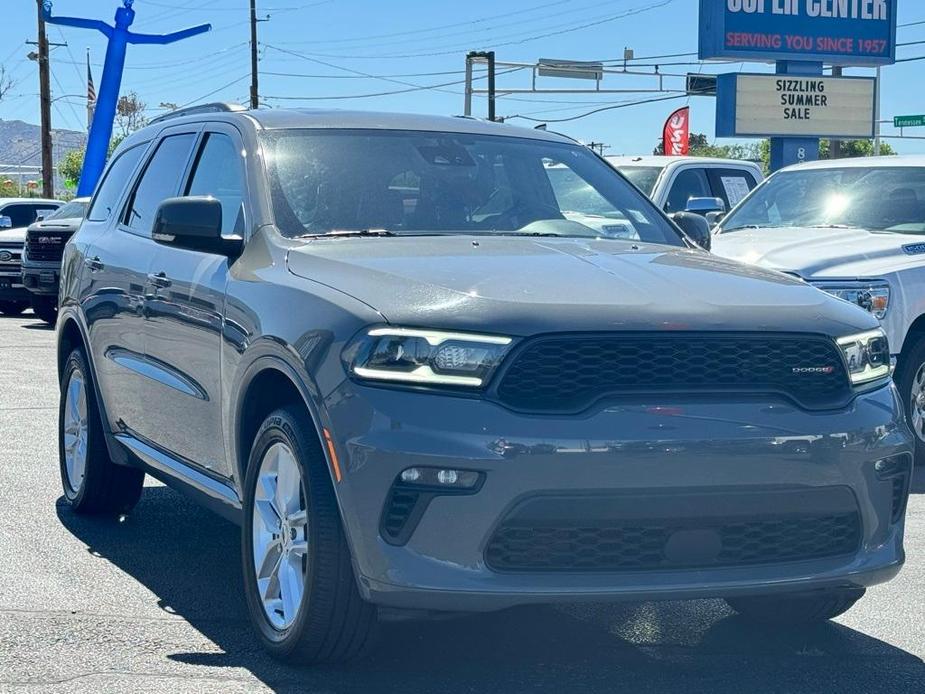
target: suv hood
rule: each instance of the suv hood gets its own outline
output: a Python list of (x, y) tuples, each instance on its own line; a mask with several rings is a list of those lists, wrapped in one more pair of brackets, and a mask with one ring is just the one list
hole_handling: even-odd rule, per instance
[(60, 219), (45, 220), (34, 223), (28, 227), (28, 232), (55, 231), (68, 231), (75, 232), (82, 222), (82, 218), (64, 218)]
[(418, 236), (414, 237), (313, 239), (291, 249), (286, 261), (292, 274), (335, 288), (377, 309), (389, 323), (520, 335), (575, 330), (669, 330), (794, 331), (837, 335), (876, 327), (877, 321), (869, 314), (785, 275), (720, 259), (700, 251), (621, 241), (524, 237)]
[(920, 267), (925, 261), (925, 237), (895, 233), (876, 233), (861, 229), (777, 228), (742, 230), (713, 236), (712, 253), (723, 257), (796, 274), (808, 280), (865, 278), (870, 279), (908, 267)]
[(19, 228), (5, 229), (0, 230), (0, 243), (7, 244), (24, 244), (26, 235), (27, 227), (23, 227)]

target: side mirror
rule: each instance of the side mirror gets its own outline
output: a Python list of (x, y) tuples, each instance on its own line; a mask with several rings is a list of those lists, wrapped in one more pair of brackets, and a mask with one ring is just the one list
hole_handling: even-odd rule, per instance
[(686, 212), (704, 215), (711, 212), (726, 212), (725, 202), (721, 198), (715, 197), (692, 197), (687, 201), (685, 209)]
[(684, 212), (679, 212), (670, 216), (672, 220), (691, 241), (706, 251), (710, 251), (712, 239), (711, 230), (705, 218), (701, 215)]
[(235, 255), (241, 251), (242, 242), (240, 238), (222, 237), (222, 203), (215, 198), (203, 196), (167, 198), (159, 205), (155, 218), (152, 234), (153, 239), (159, 244), (220, 255)]
[(0, 217), (0, 229), (9, 229), (13, 227), (12, 219), (8, 216), (4, 215)]
[(725, 212), (715, 211), (713, 212), (709, 212), (704, 216), (707, 222), (711, 229), (715, 229), (722, 221), (726, 217)]

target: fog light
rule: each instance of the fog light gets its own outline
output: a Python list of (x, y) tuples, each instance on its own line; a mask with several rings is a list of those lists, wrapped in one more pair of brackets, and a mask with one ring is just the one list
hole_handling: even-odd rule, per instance
[(452, 469), (443, 469), (420, 467), (412, 467), (402, 471), (399, 476), (401, 482), (410, 486), (421, 487), (434, 487), (450, 489), (466, 490), (473, 489), (479, 485), (483, 474), (476, 471)]
[(884, 479), (899, 474), (903, 474), (907, 472), (908, 467), (908, 456), (902, 455), (883, 459), (876, 461), (874, 465), (875, 470), (879, 478)]

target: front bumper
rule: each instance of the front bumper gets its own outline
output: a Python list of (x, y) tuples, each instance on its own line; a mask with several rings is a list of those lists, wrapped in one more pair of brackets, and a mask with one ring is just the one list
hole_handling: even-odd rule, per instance
[[(859, 396), (844, 410), (810, 413), (779, 400), (685, 401), (663, 397), (646, 404), (617, 404), (584, 416), (524, 416), (482, 400), (368, 387), (345, 382), (326, 399), (326, 415), (344, 476), (336, 489), (363, 596), (377, 604), (405, 608), (481, 611), (537, 602), (680, 599), (865, 587), (891, 579), (904, 563), (902, 514), (896, 517), (893, 483), (880, 478), (873, 465), (880, 459), (911, 454), (911, 440), (893, 385)], [(855, 499), (860, 528), (857, 549), (849, 554), (763, 564), (629, 571), (493, 571), (485, 550), (499, 523), (522, 501), (552, 494), (573, 498), (576, 517), (581, 517), (584, 497), (611, 497), (616, 507), (626, 495), (712, 496), (721, 509), (725, 495), (800, 493), (829, 490), (847, 492)], [(475, 495), (434, 497), (404, 545), (386, 542), (380, 528), (383, 508), (397, 475), (410, 465), (483, 471), (484, 483)]]
[(20, 268), (16, 267), (12, 269), (3, 268), (0, 272), (0, 301), (29, 301), (30, 294), (22, 284), (21, 273)]
[(57, 296), (59, 288), (60, 276), (60, 262), (37, 262), (24, 259), (22, 270), (22, 283), (28, 292), (35, 294)]

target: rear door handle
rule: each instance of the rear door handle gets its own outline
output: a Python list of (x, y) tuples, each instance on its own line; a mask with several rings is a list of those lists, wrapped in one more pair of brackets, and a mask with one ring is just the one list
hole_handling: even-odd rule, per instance
[(104, 269), (104, 264), (100, 260), (98, 256), (91, 258), (85, 258), (84, 261), (85, 266), (91, 270), (91, 272), (99, 271)]
[(166, 288), (171, 286), (171, 281), (163, 271), (155, 274), (151, 273), (147, 275), (148, 282), (156, 288)]

